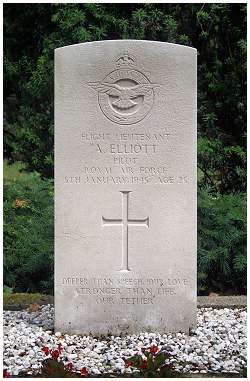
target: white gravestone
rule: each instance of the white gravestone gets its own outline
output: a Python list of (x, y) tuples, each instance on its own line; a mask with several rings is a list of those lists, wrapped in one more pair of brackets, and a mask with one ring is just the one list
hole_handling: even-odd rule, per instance
[(55, 174), (56, 181), (55, 222), (55, 327), (57, 331), (82, 334), (135, 333), (146, 331), (168, 332), (173, 331), (187, 331), (196, 324), (196, 50), (189, 47), (159, 42), (126, 40), (84, 43), (56, 49), (55, 56)]

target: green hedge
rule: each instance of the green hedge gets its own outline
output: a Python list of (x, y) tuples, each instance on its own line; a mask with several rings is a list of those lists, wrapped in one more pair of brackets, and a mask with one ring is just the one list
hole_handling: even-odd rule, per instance
[(19, 292), (33, 292), (40, 291), (48, 293), (53, 292), (53, 260), (54, 256), (53, 239), (54, 235), (53, 228), (54, 223), (53, 219), (54, 215), (53, 206), (53, 182), (50, 180), (41, 180), (38, 174), (33, 173), (24, 175), (15, 181), (5, 181), (4, 188), (4, 284)]
[(228, 294), (241, 293), (245, 294), (247, 285), (247, 244), (246, 240), (247, 228), (247, 216), (246, 193), (231, 194), (222, 196), (210, 194), (208, 190), (204, 189), (198, 192), (198, 288), (200, 292), (216, 291)]

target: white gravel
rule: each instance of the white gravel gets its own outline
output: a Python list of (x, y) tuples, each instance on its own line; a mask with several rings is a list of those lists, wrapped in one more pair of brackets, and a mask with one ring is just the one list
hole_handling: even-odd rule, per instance
[(45, 356), (41, 349), (44, 345), (55, 350), (58, 343), (62, 343), (63, 349), (60, 357), (66, 364), (72, 362), (76, 370), (87, 367), (90, 374), (96, 374), (111, 372), (132, 372), (132, 368), (126, 368), (124, 359), (141, 352), (141, 348), (150, 348), (154, 343), (159, 349), (168, 353), (169, 358), (166, 362), (171, 362), (176, 370), (182, 372), (206, 373), (211, 372), (226, 372), (239, 373), (246, 365), (246, 324), (247, 316), (246, 309), (242, 308), (233, 309), (225, 308), (221, 309), (205, 308), (198, 309), (197, 322), (197, 329), (189, 336), (183, 333), (171, 334), (164, 334), (143, 332), (138, 335), (133, 335), (121, 337), (113, 336), (98, 339), (91, 336), (67, 335), (62, 336), (59, 332), (53, 333), (54, 308), (50, 305), (40, 307), (37, 312), (21, 311), (4, 311), (4, 368), (12, 375), (17, 375), (22, 371), (29, 373), (38, 371)]

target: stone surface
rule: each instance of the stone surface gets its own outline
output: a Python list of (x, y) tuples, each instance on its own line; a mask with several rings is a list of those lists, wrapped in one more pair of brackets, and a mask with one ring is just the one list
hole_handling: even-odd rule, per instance
[(199, 296), (197, 299), (197, 305), (200, 307), (214, 307), (218, 308), (229, 307), (243, 307), (247, 306), (247, 296), (243, 295), (234, 295), (232, 296), (212, 296), (214, 297), (206, 296)]
[(59, 332), (103, 334), (136, 333), (144, 330), (161, 332), (188, 331), (196, 323), (196, 50), (188, 47), (160, 42), (120, 40), (87, 43), (60, 48), (55, 51), (55, 166), (56, 189), (55, 272), (55, 327)]

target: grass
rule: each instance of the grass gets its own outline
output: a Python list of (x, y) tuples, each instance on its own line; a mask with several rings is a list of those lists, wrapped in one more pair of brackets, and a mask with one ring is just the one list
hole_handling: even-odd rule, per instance
[(16, 162), (12, 164), (9, 163), (8, 160), (5, 159), (3, 162), (3, 180), (6, 182), (15, 181), (24, 175), (25, 164), (21, 162)]
[(43, 304), (52, 303), (53, 299), (53, 297), (51, 296), (39, 293), (4, 293), (3, 296), (3, 302), (4, 308), (9, 307), (15, 307), (15, 309), (19, 309), (25, 308), (31, 304)]

